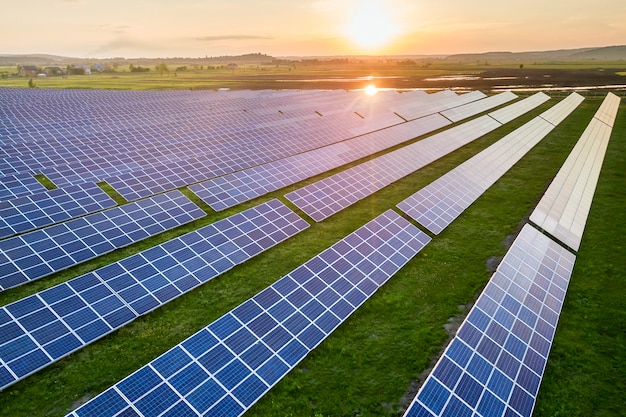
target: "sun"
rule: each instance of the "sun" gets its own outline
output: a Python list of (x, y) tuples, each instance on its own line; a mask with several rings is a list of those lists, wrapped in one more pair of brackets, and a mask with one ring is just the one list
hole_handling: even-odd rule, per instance
[(388, 45), (398, 33), (398, 27), (393, 21), (389, 11), (385, 8), (385, 4), (381, 1), (368, 1), (355, 10), (346, 26), (345, 32), (350, 41), (363, 50), (374, 51)]

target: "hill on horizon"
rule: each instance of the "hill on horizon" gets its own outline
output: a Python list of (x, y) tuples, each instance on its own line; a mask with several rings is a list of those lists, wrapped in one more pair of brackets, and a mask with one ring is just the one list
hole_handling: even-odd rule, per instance
[(127, 63), (154, 64), (163, 62), (171, 64), (184, 64), (188, 63), (205, 64), (226, 64), (230, 63), (245, 64), (268, 64), (280, 60), (296, 61), (310, 59), (332, 59), (343, 58), (366, 59), (378, 59), (382, 58), (402, 60), (411, 59), (430, 59), (434, 58), (452, 61), (487, 61), (491, 62), (506, 61), (611, 61), (626, 60), (626, 45), (540, 51), (517, 52), (499, 51), (479, 53), (425, 55), (421, 54), (408, 55), (368, 56), (351, 55), (339, 56), (289, 56), (275, 57), (260, 53), (254, 53), (239, 55), (229, 55), (213, 57), (173, 57), (161, 58), (157, 57), (149, 58), (144, 57), (136, 58), (117, 57), (105, 58), (82, 58), (70, 57), (48, 54), (0, 54), (0, 66), (31, 65), (39, 66), (48, 65), (67, 65), (78, 64), (111, 63), (116, 62), (122, 64)]

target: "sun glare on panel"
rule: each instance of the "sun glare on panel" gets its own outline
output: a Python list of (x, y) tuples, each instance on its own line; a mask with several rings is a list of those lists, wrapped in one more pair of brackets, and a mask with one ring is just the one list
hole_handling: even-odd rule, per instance
[(398, 32), (398, 29), (385, 5), (383, 1), (369, 1), (360, 5), (348, 19), (345, 31), (348, 38), (358, 47), (365, 50), (372, 51), (386, 46), (393, 41)]
[(378, 88), (374, 85), (368, 85), (364, 90), (365, 94), (369, 96), (372, 96), (378, 93)]

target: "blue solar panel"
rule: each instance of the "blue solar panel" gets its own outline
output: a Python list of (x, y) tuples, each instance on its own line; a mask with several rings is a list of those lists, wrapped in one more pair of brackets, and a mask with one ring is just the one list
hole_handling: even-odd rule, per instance
[[(114, 414), (132, 409), (139, 410), (141, 416), (155, 415), (165, 410), (161, 403), (147, 404), (145, 398), (165, 398), (167, 406), (177, 410), (182, 407), (192, 415), (240, 416), (331, 333), (353, 312), (430, 241), (429, 237), (390, 209), (247, 301), (78, 409), (70, 414), (76, 417)], [(361, 268), (365, 262), (374, 266), (367, 274)], [(362, 246), (372, 249), (361, 253)], [(372, 259), (381, 259), (375, 264)]]
[(117, 204), (103, 190), (94, 183), (88, 183), (20, 197), (6, 201), (0, 203), (0, 238), (2, 238), (32, 230), (115, 206)]
[(46, 188), (30, 174), (22, 174), (18, 173), (18, 174), (0, 177), (0, 202), (22, 196), (46, 191)]
[(0, 279), (0, 290), (12, 288), (75, 265), (103, 254), (189, 222), (207, 215), (203, 211), (180, 192), (176, 191), (118, 207), (0, 241), (0, 268), (5, 272)]
[(532, 413), (575, 260), (575, 256), (553, 241), (530, 226), (525, 225), (458, 331), (411, 404), (405, 416), (442, 416), (475, 415), (499, 417), (509, 416), (530, 417)]
[[(307, 228), (308, 224), (278, 200), (265, 203), (159, 245), (29, 297), (0, 308), (0, 372), (7, 372), (6, 386), (128, 323), (137, 317), (147, 313), (248, 259)], [(41, 360), (34, 361), (30, 356), (38, 356)]]

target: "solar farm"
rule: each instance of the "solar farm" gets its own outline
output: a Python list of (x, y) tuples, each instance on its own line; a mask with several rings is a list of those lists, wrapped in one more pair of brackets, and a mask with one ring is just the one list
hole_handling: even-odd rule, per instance
[(611, 92), (590, 100), (579, 94), (529, 94), (468, 92), (380, 91), (374, 95), (345, 90), (137, 91), (0, 89), (0, 415), (118, 416), (200, 416), (349, 415), (526, 417), (555, 414), (563, 395), (571, 395), (551, 361), (555, 355), (565, 368), (579, 366), (559, 344), (560, 333), (575, 330), (583, 314), (567, 301), (568, 288), (585, 293), (584, 280), (623, 273), (623, 261), (617, 261), (625, 248), (610, 245), (624, 230), (623, 205), (623, 163), (626, 119), (620, 98)]

